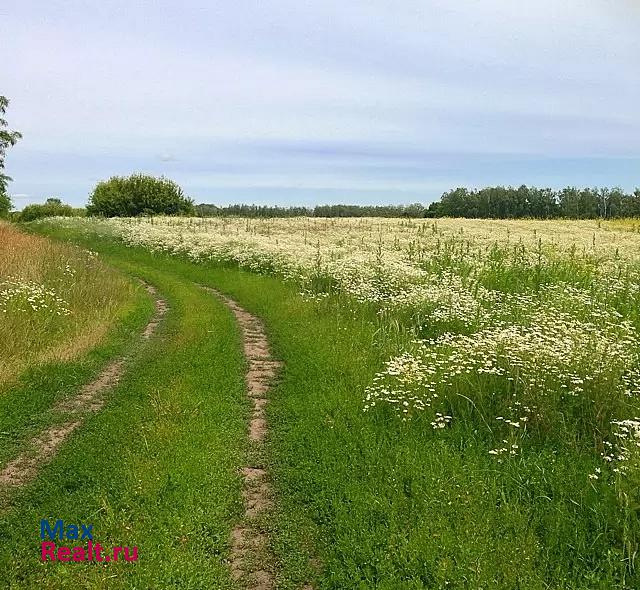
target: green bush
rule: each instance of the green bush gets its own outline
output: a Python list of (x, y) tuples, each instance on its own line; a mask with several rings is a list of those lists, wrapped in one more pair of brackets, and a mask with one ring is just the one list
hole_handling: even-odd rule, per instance
[(135, 174), (128, 177), (113, 177), (108, 180), (98, 183), (90, 197), (87, 209), (87, 214), (109, 217), (120, 217), (159, 214), (168, 215), (186, 215), (195, 213), (192, 200), (184, 196), (182, 189), (174, 182), (163, 177), (158, 178), (142, 174)]
[(62, 203), (58, 198), (50, 198), (43, 204), (34, 204), (26, 206), (17, 216), (17, 220), (23, 222), (27, 222), (42, 218), (60, 216), (64, 217), (83, 216), (86, 211), (82, 208), (74, 208), (69, 205)]

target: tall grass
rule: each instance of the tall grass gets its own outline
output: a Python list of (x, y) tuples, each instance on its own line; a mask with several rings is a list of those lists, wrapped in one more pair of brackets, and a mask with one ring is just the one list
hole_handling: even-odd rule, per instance
[(0, 390), (28, 367), (42, 363), (75, 359), (98, 343), (113, 324), (122, 308), (132, 298), (134, 286), (99, 261), (97, 254), (26, 233), (9, 224), (0, 222)]

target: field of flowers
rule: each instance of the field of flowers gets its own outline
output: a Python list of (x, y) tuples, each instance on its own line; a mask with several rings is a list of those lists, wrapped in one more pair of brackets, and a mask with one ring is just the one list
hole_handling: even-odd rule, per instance
[(618, 422), (636, 419), (634, 401), (640, 394), (640, 334), (640, 234), (632, 224), (615, 231), (596, 221), (555, 222), (463, 220), (323, 219), (294, 218), (273, 220), (157, 218), (148, 220), (71, 221), (67, 223), (101, 224), (103, 231), (120, 236), (126, 243), (186, 256), (194, 261), (211, 260), (298, 282), (303, 295), (313, 301), (337, 294), (376, 308), (381, 322), (397, 324), (411, 337), (401, 355), (391, 360), (366, 393), (365, 411), (381, 403), (392, 405), (404, 420), (424, 411), (442, 427), (461, 411), (459, 394), (468, 389), (488, 428), (512, 439), (549, 435), (549, 425), (572, 407), (576, 424), (588, 424), (591, 430), (581, 433), (590, 441), (594, 432), (615, 434), (613, 441), (621, 442)]
[(72, 360), (80, 356), (98, 343), (115, 320), (123, 305), (132, 297), (132, 288), (123, 278), (101, 263), (94, 252), (81, 250), (22, 232), (7, 223), (0, 223), (0, 388), (30, 366), (48, 362)]
[(232, 219), (158, 218), (141, 219), (59, 221), (117, 236), (128, 244), (184, 256), (194, 261), (213, 261), (295, 282), (308, 304), (329, 310), (333, 302), (348, 306), (367, 306), (374, 311), (381, 338), (394, 339), (396, 352), (360, 395), (364, 414), (379, 414), (406, 423), (407, 428), (430, 428), (436, 437), (454, 433), (461, 440), (483, 445), (488, 459), (501, 468), (517, 470), (531, 455), (577, 457), (585, 467), (582, 484), (596, 490), (605, 485), (617, 500), (620, 518), (620, 542), (631, 569), (640, 540), (638, 521), (640, 467), (640, 229), (632, 222), (609, 225), (595, 221), (525, 221), (362, 219)]

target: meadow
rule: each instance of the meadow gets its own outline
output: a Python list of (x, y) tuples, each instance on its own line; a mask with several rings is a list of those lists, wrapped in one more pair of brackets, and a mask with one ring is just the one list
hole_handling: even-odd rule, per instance
[[(270, 428), (264, 460), (274, 477), (275, 507), (263, 525), (270, 535), (278, 587), (298, 588), (310, 579), (317, 588), (465, 588), (538, 589), (636, 588), (640, 582), (636, 562), (640, 533), (640, 350), (640, 226), (635, 222), (292, 218), (286, 219), (198, 218), (96, 219), (80, 218), (37, 221), (31, 231), (76, 244), (96, 252), (111, 266), (163, 280), (177, 292), (197, 283), (217, 288), (263, 319), (283, 371), (267, 410)], [(242, 443), (230, 443), (246, 408), (233, 396), (226, 411), (233, 425), (223, 442), (235, 449), (219, 475), (230, 506), (239, 488), (222, 483), (243, 451)], [(176, 294), (173, 302), (180, 339), (211, 338), (197, 320), (203, 304), (184, 306)], [(233, 354), (228, 368), (211, 366), (211, 378), (237, 392), (241, 367)], [(223, 527), (216, 532), (216, 552), (227, 552), (224, 529), (232, 520), (222, 504), (218, 509)], [(143, 415), (147, 396), (125, 384)], [(153, 363), (169, 375), (172, 361), (160, 356)], [(166, 516), (177, 509), (162, 501), (155, 510)], [(29, 507), (17, 505), (15, 518), (26, 518), (34, 500)], [(163, 388), (154, 394), (155, 405), (171, 395)], [(194, 349), (203, 383), (206, 362)], [(183, 455), (184, 469), (192, 469), (188, 455)]]

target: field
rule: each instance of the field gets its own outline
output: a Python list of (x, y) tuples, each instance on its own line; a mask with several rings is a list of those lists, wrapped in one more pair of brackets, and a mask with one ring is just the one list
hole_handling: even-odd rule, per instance
[[(27, 485), (2, 490), (1, 568), (12, 587), (199, 588), (304, 588), (632, 589), (640, 586), (636, 560), (640, 539), (640, 229), (638, 221), (488, 221), (484, 220), (163, 218), (110, 220), (59, 218), (15, 227), (0, 225), (0, 392), (0, 454), (6, 464), (42, 429), (63, 419), (54, 409), (117, 358), (125, 369), (98, 412), (91, 412)], [(41, 517), (93, 523), (108, 545), (136, 545), (141, 553), (137, 564), (41, 564), (37, 534)], [(138, 336), (154, 315), (153, 302), (138, 280), (154, 286), (168, 308), (148, 342)], [(233, 312), (252, 321), (252, 336), (239, 328)], [(251, 381), (270, 362), (270, 376)], [(266, 412), (264, 422), (254, 422), (258, 405)], [(237, 541), (239, 529), (253, 541)]]

